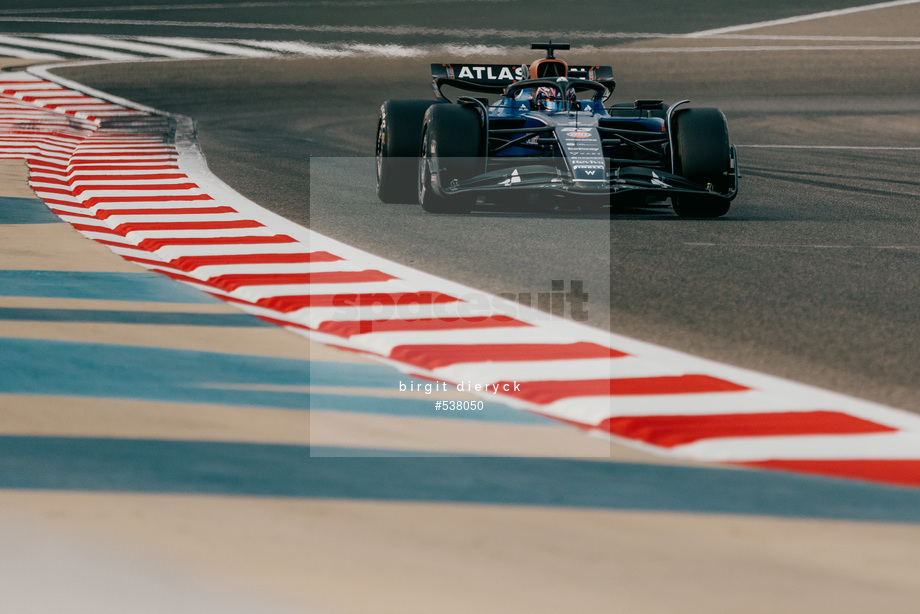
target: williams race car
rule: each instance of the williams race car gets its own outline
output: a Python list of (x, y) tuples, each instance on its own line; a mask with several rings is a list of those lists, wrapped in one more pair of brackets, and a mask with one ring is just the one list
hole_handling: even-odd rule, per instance
[[(431, 213), (467, 213), (481, 196), (485, 202), (526, 203), (546, 195), (598, 205), (634, 204), (671, 199), (674, 211), (681, 217), (716, 217), (726, 214), (739, 186), (735, 147), (730, 143), (725, 116), (716, 108), (685, 108), (686, 100), (668, 106), (658, 99), (606, 105), (616, 86), (610, 66), (570, 66), (553, 52), (570, 49), (568, 44), (534, 43), (531, 48), (545, 51), (545, 56), (527, 66), (511, 65), (431, 64), (432, 82), (436, 100), (390, 100), (381, 105), (376, 146), (377, 194), (386, 203), (417, 202)], [(443, 89), (461, 90), (455, 101), (448, 98)]]

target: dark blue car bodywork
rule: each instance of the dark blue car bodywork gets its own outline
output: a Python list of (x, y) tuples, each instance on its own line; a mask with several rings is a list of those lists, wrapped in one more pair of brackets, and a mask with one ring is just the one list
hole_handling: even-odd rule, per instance
[(569, 44), (534, 43), (531, 48), (547, 50), (546, 57), (527, 65), (450, 63), (430, 64), (435, 100), (386, 100), (379, 114), (376, 150), (378, 198), (387, 203), (417, 202), (430, 213), (465, 213), (478, 206), (478, 201), (525, 206), (548, 195), (554, 200), (576, 201), (579, 206), (638, 205), (670, 199), (675, 212), (681, 217), (717, 217), (725, 214), (738, 191), (737, 153), (729, 138), (726, 118), (719, 109), (686, 107), (687, 100), (666, 106), (661, 100), (637, 100), (627, 103), (607, 104), (616, 86), (611, 67), (598, 65), (571, 66), (553, 55), (556, 49), (569, 49)]
[[(698, 194), (730, 200), (736, 196), (738, 177), (734, 147), (731, 148), (731, 175), (722, 190), (710, 184), (697, 183), (675, 172), (672, 116), (686, 100), (667, 107), (661, 100), (640, 100), (608, 107), (605, 103), (612, 93), (615, 84), (610, 66), (570, 66), (568, 78), (520, 79), (527, 67), (504, 65), (432, 64), (432, 84), (438, 101), (473, 106), (480, 110), (487, 140), (485, 172), (474, 177), (439, 187), (446, 195), (472, 190), (484, 194), (494, 191), (542, 191), (608, 198), (629, 193), (663, 199), (676, 194)], [(533, 91), (538, 88), (556, 89), (558, 99), (556, 109), (533, 108)], [(455, 88), (471, 93), (449, 100), (442, 88)], [(577, 90), (578, 99), (572, 103), (562, 92), (570, 88)], [(476, 93), (499, 95), (493, 103)]]

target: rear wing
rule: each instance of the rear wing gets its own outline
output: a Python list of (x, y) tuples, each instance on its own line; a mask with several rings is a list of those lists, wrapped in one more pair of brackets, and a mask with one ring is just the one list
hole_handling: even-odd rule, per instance
[[(496, 86), (502, 88), (514, 82), (529, 78), (528, 65), (489, 64), (433, 63), (430, 68), (433, 80), (447, 79), (479, 86)], [(579, 78), (602, 81), (613, 79), (612, 66), (569, 66), (569, 76)]]
[(431, 73), (434, 80), (442, 79), (456, 81), (471, 85), (496, 87), (500, 90), (510, 84), (528, 77), (527, 67), (523, 65), (489, 64), (460, 64), (456, 63), (450, 64), (445, 63), (439, 64), (431, 63)]
[[(431, 63), (432, 85), (437, 99), (444, 101), (448, 100), (440, 91), (441, 86), (446, 85), (473, 92), (499, 94), (510, 84), (530, 78), (528, 65), (445, 63)], [(611, 66), (568, 66), (570, 77), (602, 82), (612, 92), (615, 85)]]
[(569, 76), (573, 77), (605, 82), (613, 80), (613, 72), (611, 66), (569, 66)]

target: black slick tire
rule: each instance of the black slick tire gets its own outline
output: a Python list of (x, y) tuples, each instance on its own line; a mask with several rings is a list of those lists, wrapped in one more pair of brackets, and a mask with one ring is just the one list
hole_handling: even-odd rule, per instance
[(450, 185), (453, 181), (467, 179), (483, 172), (485, 163), (483, 129), (480, 112), (472, 108), (459, 105), (437, 105), (428, 109), (425, 116), (417, 175), (418, 202), (427, 213), (468, 213), (476, 203), (476, 194), (467, 192), (456, 194), (446, 194), (440, 189)]
[[(673, 117), (675, 173), (691, 181), (702, 184), (711, 184), (716, 191), (725, 192), (730, 188), (732, 156), (727, 124), (723, 112), (714, 108), (691, 108), (677, 111)], [(691, 194), (672, 197), (672, 205), (676, 214), (681, 217), (715, 218), (726, 214), (730, 207), (730, 201), (723, 197)]]
[(382, 105), (379, 113), (376, 148), (377, 197), (385, 203), (417, 203), (417, 170), (423, 123), (426, 111), (437, 102), (428, 100), (389, 100)]

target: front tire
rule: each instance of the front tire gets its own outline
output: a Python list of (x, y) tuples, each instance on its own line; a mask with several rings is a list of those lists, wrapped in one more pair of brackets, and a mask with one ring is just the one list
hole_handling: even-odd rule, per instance
[(377, 195), (380, 200), (386, 203), (417, 203), (416, 176), (424, 117), (428, 108), (437, 103), (433, 101), (423, 100), (389, 100), (382, 105), (378, 119), (378, 127), (376, 149)]
[[(723, 193), (728, 192), (733, 177), (731, 148), (725, 116), (720, 110), (713, 108), (692, 108), (677, 111), (673, 117), (675, 173), (693, 182), (712, 186), (715, 191)], [(676, 214), (681, 217), (715, 218), (726, 214), (730, 207), (730, 201), (724, 197), (692, 194), (672, 197), (672, 205)]]
[(483, 172), (485, 163), (483, 130), (480, 113), (471, 108), (458, 105), (440, 105), (429, 108), (426, 114), (422, 136), (421, 153), (418, 164), (418, 201), (427, 213), (468, 213), (476, 203), (476, 193), (445, 194), (443, 189), (451, 185), (452, 181), (467, 179)]

